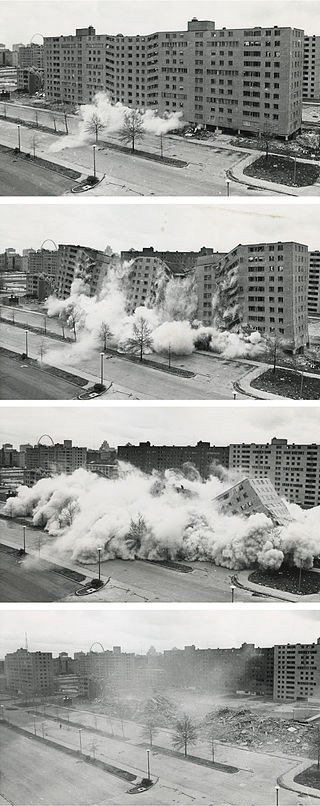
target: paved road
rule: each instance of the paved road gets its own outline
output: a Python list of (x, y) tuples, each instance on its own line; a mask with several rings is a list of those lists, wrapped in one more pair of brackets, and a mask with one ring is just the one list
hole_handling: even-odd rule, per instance
[[(184, 805), (195, 803), (236, 806), (270, 806), (274, 801), (274, 794), (277, 777), (291, 768), (297, 763), (296, 759), (278, 755), (240, 750), (238, 748), (225, 746), (219, 760), (239, 767), (239, 771), (235, 774), (200, 766), (184, 760), (183, 756), (177, 758), (154, 751), (151, 754), (151, 775), (159, 777), (159, 783), (148, 794), (148, 803), (152, 806), (161, 786), (170, 788), (171, 801), (166, 798), (164, 802), (174, 803), (173, 790), (179, 795), (184, 794)], [(118, 766), (122, 766), (142, 777), (146, 768), (146, 749), (129, 741), (123, 742), (115, 739), (99, 736), (86, 729), (81, 734), (83, 752), (88, 753), (94, 744), (96, 757)], [(46, 720), (44, 726), (45, 736), (67, 747), (79, 749), (79, 730), (65, 725), (60, 728), (59, 723)], [(34, 730), (33, 717), (20, 710), (10, 713), (10, 721), (21, 724), (30, 731)], [(300, 802), (298, 795), (281, 789), (281, 806), (294, 806)]]
[[(210, 563), (186, 563), (194, 570), (190, 573), (184, 573), (151, 563), (137, 560), (133, 561), (113, 560), (101, 562), (102, 577), (106, 580), (111, 576), (112, 584), (104, 587), (99, 594), (95, 594), (84, 601), (129, 601), (132, 596), (132, 591), (138, 591), (141, 599), (160, 601), (230, 602), (231, 595), (230, 591), (231, 573), (228, 569), (217, 567)], [(37, 553), (40, 535), (43, 555), (62, 562), (61, 556), (56, 557), (54, 549), (54, 540), (45, 533), (27, 526), (26, 537), (26, 545), (29, 550)], [(22, 526), (14, 521), (0, 519), (0, 539), (12, 546), (22, 547)], [(64, 564), (89, 576), (96, 576), (97, 564), (70, 563), (67, 556)], [(236, 601), (255, 601), (250, 592), (237, 589), (235, 595)], [(68, 595), (68, 601), (82, 601), (73, 594), (74, 588)]]
[(41, 565), (41, 561), (30, 559), (19, 563), (15, 557), (7, 554), (0, 547), (0, 602), (45, 602), (58, 601), (74, 591), (77, 586), (76, 583), (57, 573), (46, 569)]
[(40, 806), (65, 806), (65, 804), (77, 804), (81, 806), (102, 805), (106, 803), (106, 791), (108, 804), (138, 803), (136, 798), (125, 793), (129, 786), (125, 782), (85, 763), (79, 763), (78, 759), (19, 735), (0, 723), (1, 787), (0, 804), (15, 804), (15, 806)]
[[(105, 358), (105, 384), (114, 383), (116, 390), (112, 387), (106, 397), (117, 397), (117, 385), (139, 399), (161, 399), (165, 400), (196, 399), (233, 399), (233, 382), (242, 376), (250, 366), (248, 362), (226, 361), (209, 356), (191, 355), (193, 356), (174, 359), (176, 366), (182, 366), (196, 373), (194, 378), (186, 378), (174, 375), (113, 356)], [(46, 362), (72, 372), (87, 373), (92, 379), (99, 380), (99, 353), (93, 354), (86, 358), (82, 357), (75, 360), (72, 354), (72, 346), (29, 332), (29, 356), (38, 359), (40, 345), (44, 345)], [(0, 326), (0, 345), (20, 353), (24, 350), (25, 335), (24, 330), (2, 322)]]
[[(97, 151), (97, 170), (99, 175), (104, 174), (106, 178), (88, 195), (148, 195), (171, 196), (226, 196), (226, 171), (236, 164), (245, 154), (231, 150), (208, 148), (182, 141), (173, 141), (166, 148), (188, 163), (186, 167), (179, 168), (158, 163), (128, 154), (117, 152), (112, 149), (99, 147)], [(56, 161), (87, 174), (92, 174), (92, 145), (67, 148), (54, 154), (53, 147), (62, 145), (62, 139), (56, 135), (37, 131), (37, 156), (55, 157)], [(17, 141), (17, 125), (0, 119), (0, 143), (14, 147)], [(252, 196), (263, 195), (271, 196), (271, 192), (248, 188), (244, 185), (230, 181), (230, 195)], [(22, 151), (32, 151), (32, 141), (34, 130), (21, 126)], [(10, 183), (10, 178), (7, 174), (3, 178), (5, 189)], [(40, 188), (39, 195), (44, 195)]]
[[(57, 196), (62, 194), (71, 189), (74, 184), (74, 180), (71, 180), (60, 174), (41, 167), (16, 157), (0, 152), (0, 195), (5, 196)], [(1, 140), (1, 123), (0, 125), (0, 142)]]
[(1, 377), (0, 390), (0, 400), (12, 400), (16, 399), (29, 400), (61, 399), (65, 400), (75, 398), (82, 389), (75, 384), (69, 382), (34, 367), (21, 361), (4, 356), (0, 354), (0, 373)]

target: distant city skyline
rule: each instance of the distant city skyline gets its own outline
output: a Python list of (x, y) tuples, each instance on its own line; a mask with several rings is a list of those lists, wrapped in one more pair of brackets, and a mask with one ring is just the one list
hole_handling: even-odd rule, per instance
[(120, 444), (149, 441), (156, 444), (194, 444), (201, 440), (217, 445), (244, 442), (265, 443), (274, 437), (285, 438), (294, 443), (316, 442), (320, 444), (320, 427), (318, 404), (294, 406), (266, 404), (260, 403), (258, 408), (249, 403), (244, 405), (238, 400), (236, 418), (233, 404), (224, 407), (200, 406), (143, 406), (131, 404), (129, 415), (127, 406), (109, 404), (107, 409), (95, 403), (94, 416), (92, 409), (78, 407), (76, 413), (74, 406), (52, 407), (24, 406), (2, 407), (2, 422), (0, 428), (0, 444), (9, 442), (17, 446), (26, 442), (36, 443), (41, 434), (49, 433), (56, 443), (70, 438), (75, 445), (97, 448), (105, 440), (115, 447)]
[[(320, 611), (286, 610), (281, 605), (281, 619), (277, 609), (268, 603), (268, 617), (260, 610), (250, 611), (243, 609), (238, 603), (237, 608), (225, 606), (223, 611), (206, 608), (192, 609), (187, 606), (182, 610), (174, 608), (158, 609), (154, 608), (142, 609), (114, 609), (109, 605), (108, 610), (80, 610), (73, 605), (72, 609), (45, 610), (1, 611), (0, 657), (25, 645), (25, 632), (27, 632), (29, 651), (43, 650), (55, 653), (61, 651), (89, 651), (94, 641), (101, 642), (106, 650), (118, 645), (126, 652), (146, 652), (152, 645), (158, 651), (195, 644), (198, 648), (237, 647), (244, 643), (253, 643), (257, 646), (272, 646), (279, 643), (316, 642), (320, 635)], [(263, 631), (260, 625), (263, 618)]]
[(2, 210), (0, 230), (0, 253), (11, 247), (19, 251), (30, 248), (38, 249), (46, 239), (52, 239), (57, 243), (78, 244), (104, 250), (109, 244), (115, 253), (133, 248), (139, 250), (146, 246), (152, 246), (159, 251), (198, 251), (203, 246), (211, 247), (216, 251), (229, 251), (238, 244), (285, 241), (298, 241), (308, 246), (310, 250), (320, 250), (319, 215), (317, 203), (309, 204), (290, 205), (279, 202), (259, 204), (255, 202), (240, 204), (174, 204), (114, 204), (104, 203), (78, 204), (68, 203), (68, 216), (64, 203), (52, 206), (48, 203), (25, 205), (8, 205)]
[[(320, 34), (320, 13), (318, 3), (312, 0), (285, 0), (280, 4), (275, 0), (246, 0), (242, 2), (238, 0), (219, 1), (213, 4), (204, 0), (176, 0), (169, 4), (169, 0), (123, 0), (119, 2), (103, 0), (68, 0), (64, 3), (59, 0), (4, 0), (1, 4), (1, 39), (9, 47), (18, 42), (28, 43), (35, 33), (40, 33), (44, 36), (55, 36), (72, 34), (76, 28), (92, 25), (99, 33), (107, 33), (115, 35), (120, 32), (126, 35), (145, 34), (163, 30), (165, 18), (165, 26), (173, 30), (184, 30), (188, 21), (194, 16), (215, 21), (217, 28), (228, 27), (261, 26), (259, 27), (278, 26), (302, 28), (308, 34)], [(168, 5), (168, 12), (163, 8)]]

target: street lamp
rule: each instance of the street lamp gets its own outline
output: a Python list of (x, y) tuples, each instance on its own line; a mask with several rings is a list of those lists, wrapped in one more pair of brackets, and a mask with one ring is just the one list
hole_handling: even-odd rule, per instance
[(150, 781), (150, 750), (147, 750), (147, 780)]
[(36, 724), (36, 720), (34, 717), (33, 721), (34, 727), (34, 733), (35, 737), (37, 735)]
[(28, 356), (28, 332), (26, 329), (25, 334), (25, 352), (27, 358)]
[(95, 179), (96, 177), (96, 145), (93, 145), (93, 173)]
[(230, 195), (230, 181), (227, 177), (226, 182), (226, 194), (228, 198)]
[(102, 351), (100, 354), (100, 383), (102, 387), (104, 384), (104, 354)]
[(280, 787), (277, 785), (276, 784), (275, 791), (275, 806), (279, 806), (279, 795)]
[(22, 527), (23, 531), (23, 552), (25, 555), (26, 551), (26, 526), (24, 526)]
[(18, 136), (18, 151), (21, 152), (21, 132), (20, 125), (17, 126)]
[(82, 754), (82, 738), (81, 733), (82, 735), (82, 729), (79, 729), (79, 751), (81, 756)]
[(101, 580), (101, 554), (102, 548), (100, 547), (98, 547), (98, 575), (99, 583)]
[(235, 586), (233, 585), (230, 586), (231, 594), (231, 602), (234, 603)]
[(42, 731), (42, 736), (44, 740), (45, 735), (44, 731), (44, 727), (45, 723), (43, 722), (41, 723)]

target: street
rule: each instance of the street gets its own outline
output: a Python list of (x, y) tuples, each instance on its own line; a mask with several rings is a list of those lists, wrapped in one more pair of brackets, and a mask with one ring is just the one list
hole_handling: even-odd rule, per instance
[(70, 189), (74, 184), (74, 180), (68, 178), (60, 173), (49, 170), (47, 168), (32, 164), (32, 161), (27, 161), (17, 158), (13, 154), (5, 153), (0, 150), (0, 195), (5, 196), (55, 196), (63, 194)]
[(78, 386), (41, 370), (26, 363), (0, 354), (0, 370), (1, 374), (0, 395), (0, 400), (28, 400), (61, 399), (65, 400), (75, 398), (81, 391), (81, 387)]
[(77, 584), (66, 577), (44, 567), (41, 560), (30, 558), (20, 563), (15, 555), (6, 554), (0, 544), (0, 602), (39, 602), (58, 601), (75, 590)]
[[(233, 383), (245, 375), (251, 366), (250, 361), (225, 360), (209, 355), (192, 354), (192, 356), (174, 357), (171, 365), (188, 369), (195, 373), (194, 377), (187, 378), (150, 367), (145, 364), (134, 363), (117, 356), (106, 355), (104, 364), (105, 386), (115, 385), (99, 399), (119, 396), (121, 400), (124, 394), (130, 394), (139, 399), (161, 399), (165, 400), (186, 399), (232, 399), (234, 394)], [(40, 347), (44, 350), (44, 361), (72, 373), (81, 372), (88, 376), (88, 380), (98, 381), (100, 372), (99, 353), (98, 349), (86, 357), (78, 353), (77, 347), (73, 350), (72, 345), (30, 332), (29, 337), (29, 357), (39, 359)], [(21, 354), (25, 348), (25, 333), (23, 329), (0, 322), (0, 345)], [(17, 370), (13, 370), (11, 383), (15, 387)], [(24, 399), (35, 399), (26, 395), (27, 389), (33, 394), (32, 389), (26, 384)], [(48, 376), (47, 389), (56, 381)], [(38, 399), (38, 388), (34, 394)], [(157, 358), (160, 362), (165, 359)]]
[[(220, 763), (238, 766), (238, 771), (233, 774), (220, 770), (198, 765), (183, 758), (160, 753), (159, 744), (165, 748), (171, 748), (170, 732), (162, 730), (157, 737), (157, 749), (151, 750), (151, 777), (159, 780), (148, 794), (148, 804), (158, 803), (171, 804), (176, 803), (175, 794), (180, 798), (184, 796), (183, 804), (191, 802), (232, 806), (271, 806), (274, 800), (275, 785), (279, 776), (299, 763), (300, 759), (283, 756), (280, 751), (277, 755), (241, 749), (231, 746), (217, 744), (216, 755)], [(78, 728), (52, 720), (40, 712), (38, 717), (23, 710), (24, 709), (5, 711), (5, 718), (32, 733), (36, 732), (64, 747), (79, 751), (81, 742), (81, 751), (105, 762), (133, 773), (140, 779), (146, 775), (146, 748), (140, 745), (141, 739), (138, 734), (131, 738), (130, 724), (125, 721), (125, 739), (99, 735), (90, 731), (90, 727), (82, 729), (80, 740)], [(281, 806), (295, 806), (301, 802), (298, 794), (281, 788)], [(209, 758), (209, 750), (199, 740), (191, 752), (203, 758)], [(93, 789), (91, 797), (87, 802), (97, 804)], [(145, 803), (144, 797), (140, 796), (135, 799), (137, 803)], [(317, 799), (308, 798), (308, 803), (317, 804)], [(54, 713), (54, 706), (48, 708), (48, 714)], [(59, 714), (67, 713), (67, 709), (59, 709)], [(34, 748), (38, 748), (38, 743), (31, 742)], [(119, 806), (127, 801), (120, 799)], [(24, 743), (29, 743), (26, 736)], [(74, 718), (73, 710), (70, 719)]]
[[(192, 570), (188, 573), (162, 565), (142, 560), (119, 560), (101, 561), (101, 575), (103, 580), (111, 580), (100, 591), (85, 598), (85, 602), (108, 601), (135, 601), (231, 602), (231, 593), (230, 588), (232, 572), (226, 568), (219, 567), (207, 562), (187, 563)], [(97, 565), (93, 563), (82, 563), (78, 560), (74, 563), (69, 556), (56, 555), (54, 539), (45, 532), (28, 526), (26, 532), (26, 549), (35, 557), (34, 566), (38, 579), (39, 587), (43, 587), (45, 583), (41, 566), (37, 561), (39, 538), (41, 543), (41, 557), (60, 563), (90, 577), (97, 577)], [(13, 547), (22, 548), (22, 526), (12, 520), (0, 519), (0, 541)], [(13, 583), (5, 588), (9, 596), (21, 596), (20, 601), (32, 601), (33, 587), (28, 585), (28, 578), (21, 575), (20, 566), (16, 576), (13, 570)], [(252, 593), (238, 588), (235, 593), (236, 601), (253, 601)], [(73, 592), (76, 586), (72, 585), (72, 592), (66, 590), (64, 595), (67, 601), (81, 601)], [(256, 601), (264, 601), (263, 596)], [(1, 590), (0, 599), (4, 600)]]
[[(96, 167), (99, 176), (104, 175), (104, 179), (89, 195), (109, 196), (118, 195), (201, 196), (227, 196), (226, 172), (245, 157), (245, 152), (193, 143), (180, 139), (171, 139), (170, 135), (163, 138), (165, 155), (179, 158), (188, 164), (184, 167), (177, 167), (116, 151), (107, 146), (97, 146)], [(78, 147), (62, 148), (67, 141), (58, 135), (31, 128), (20, 125), (21, 151), (32, 152), (34, 132), (37, 140), (36, 156), (48, 158), (88, 175), (93, 173), (93, 159), (92, 144), (86, 144)], [(17, 144), (17, 125), (1, 118), (0, 123), (0, 143), (14, 148)], [(230, 194), (236, 196), (270, 196), (271, 192), (258, 190), (230, 180), (229, 187)], [(141, 147), (159, 154), (159, 139), (147, 134)], [(0, 192), (3, 196), (2, 183), (5, 189), (10, 188), (10, 178), (11, 158), (6, 158), (7, 170), (4, 165)], [(71, 134), (78, 131), (78, 118), (69, 116), (69, 129)], [(32, 165), (23, 162), (25, 171), (30, 171), (30, 188), (33, 184), (31, 170)], [(21, 115), (21, 108), (10, 107), (10, 114)], [(44, 188), (39, 187), (39, 195), (47, 195)], [(110, 137), (106, 134), (106, 139), (117, 141), (116, 137)], [(28, 195), (24, 186), (24, 193), (20, 190), (20, 195)], [(56, 195), (60, 194), (57, 188)]]

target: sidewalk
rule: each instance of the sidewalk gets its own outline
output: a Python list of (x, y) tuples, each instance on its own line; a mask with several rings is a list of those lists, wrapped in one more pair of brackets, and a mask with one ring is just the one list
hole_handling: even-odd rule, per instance
[(320, 790), (299, 784), (294, 781), (294, 777), (301, 773), (313, 764), (315, 759), (311, 760), (305, 760), (293, 767), (287, 772), (278, 777), (277, 782), (280, 787), (299, 793), (305, 796), (312, 796), (320, 801)]
[[(305, 597), (289, 593), (286, 591), (282, 591), (276, 588), (269, 587), (264, 585), (260, 585), (249, 581), (249, 576), (252, 572), (252, 569), (245, 569), (235, 573), (234, 577), (239, 583), (241, 587), (252, 592), (288, 602), (300, 602), (305, 600)], [(317, 600), (320, 601), (320, 593)]]
[[(296, 188), (282, 184), (272, 182), (262, 179), (255, 178), (244, 174), (243, 170), (261, 156), (261, 152), (255, 152), (241, 158), (237, 164), (227, 171), (227, 176), (234, 181), (252, 188), (263, 189), (273, 193), (284, 195), (289, 195), (294, 197), (315, 196), (320, 196), (320, 183), (318, 179), (315, 184)], [(320, 163), (306, 159), (296, 158), (296, 162), (305, 162), (309, 164), (317, 165)]]

